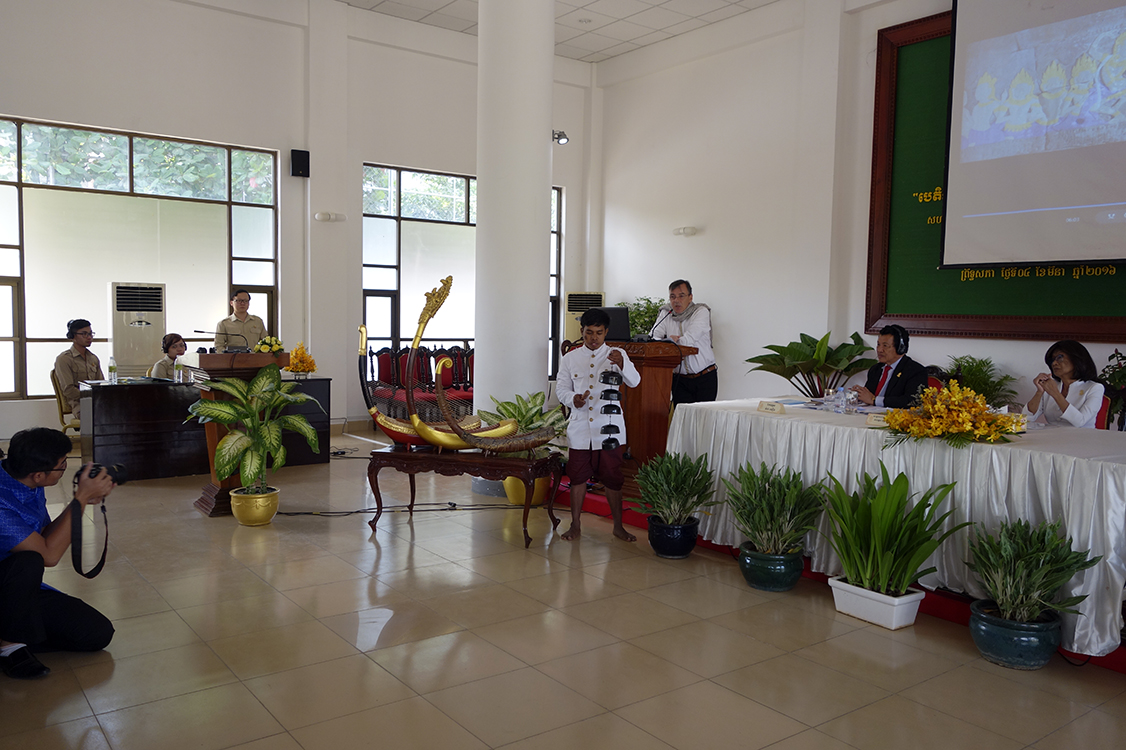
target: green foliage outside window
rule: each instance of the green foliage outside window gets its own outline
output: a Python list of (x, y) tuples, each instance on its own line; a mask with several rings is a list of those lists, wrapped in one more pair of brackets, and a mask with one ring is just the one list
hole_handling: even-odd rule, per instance
[(14, 122), (0, 120), (0, 180), (9, 181), (15, 181), (17, 174), (17, 139), (17, 128)]
[(380, 167), (364, 166), (363, 193), (363, 213), (384, 216), (397, 216), (397, 174), (395, 170)]
[(464, 223), (467, 219), (466, 200), (467, 179), (452, 176), (402, 171), (402, 217)]
[(232, 201), (267, 205), (274, 205), (274, 158), (270, 153), (231, 150)]
[(142, 138), (134, 138), (134, 189), (137, 193), (217, 200), (225, 200), (227, 193), (227, 153), (225, 149), (198, 144)]
[(129, 136), (27, 124), (22, 127), (23, 143), (22, 177), (24, 181), (34, 184), (73, 187), (98, 190), (127, 191), (129, 186), (128, 176)]
[(617, 306), (626, 306), (629, 312), (630, 332), (632, 336), (636, 336), (649, 334), (655, 325), (662, 305), (666, 304), (665, 300), (648, 297), (637, 297), (635, 302), (619, 302)]

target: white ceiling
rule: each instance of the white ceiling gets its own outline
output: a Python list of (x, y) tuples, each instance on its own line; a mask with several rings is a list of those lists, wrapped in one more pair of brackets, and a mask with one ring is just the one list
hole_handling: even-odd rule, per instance
[[(556, 0), (555, 55), (588, 62), (598, 62), (743, 13), (771, 3), (776, 0)], [(351, 6), (472, 35), (477, 35), (478, 0), (342, 0)]]

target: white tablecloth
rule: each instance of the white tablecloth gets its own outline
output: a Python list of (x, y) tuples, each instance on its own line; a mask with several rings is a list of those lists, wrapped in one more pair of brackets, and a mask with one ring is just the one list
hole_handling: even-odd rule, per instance
[[(1078, 608), (1084, 616), (1063, 616), (1063, 646), (1073, 652), (1102, 656), (1119, 647), (1126, 560), (1126, 433), (1053, 426), (1017, 436), (1007, 445), (976, 444), (956, 450), (939, 440), (912, 441), (884, 450), (885, 430), (867, 428), (864, 417), (789, 407), (783, 416), (757, 412), (758, 399), (677, 406), (670, 429), (667, 450), (695, 458), (706, 453), (716, 476), (716, 499), (725, 500), (726, 490), (721, 480), (749, 461), (756, 469), (763, 462), (799, 469), (807, 486), (833, 474), (849, 492), (856, 490), (858, 471), (878, 476), (881, 459), (893, 477), (900, 472), (907, 473), (914, 494), (936, 485), (957, 482), (942, 510), (952, 502), (956, 509), (948, 524), (969, 520), (994, 531), (1000, 521), (1021, 518), (1033, 522), (1061, 518), (1075, 548), (1103, 556), (1102, 562), (1076, 576), (1065, 589), (1066, 595), (1089, 595)], [(942, 586), (980, 598), (986, 594), (965, 564), (970, 530), (967, 526), (949, 539), (924, 567), (935, 566), (938, 570), (920, 581), (929, 588)], [(746, 540), (733, 525), (733, 516), (726, 505), (717, 505), (701, 520), (700, 534), (706, 539), (735, 547)], [(819, 531), (808, 534), (805, 545), (815, 571), (836, 575), (840, 565), (824, 533), (828, 533), (828, 518), (823, 514)]]

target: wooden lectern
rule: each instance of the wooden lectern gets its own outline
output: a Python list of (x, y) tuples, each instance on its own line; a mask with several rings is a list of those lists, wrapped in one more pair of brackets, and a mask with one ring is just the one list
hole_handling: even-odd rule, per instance
[[(191, 370), (196, 383), (206, 386), (206, 380), (216, 380), (227, 377), (237, 377), (249, 381), (264, 367), (274, 363), (283, 368), (288, 366), (290, 356), (287, 351), (276, 355), (265, 353), (185, 354), (181, 358), (185, 366)], [(203, 488), (201, 497), (195, 501), (194, 506), (209, 517), (231, 514), (230, 501), (230, 490), (242, 486), (238, 473), (220, 482), (216, 475), (214, 456), (217, 444), (227, 432), (226, 426), (210, 421), (205, 427), (211, 482)], [(224, 392), (213, 390), (202, 390), (201, 397), (210, 400), (219, 400), (228, 398)]]
[(635, 479), (638, 469), (650, 459), (665, 452), (668, 433), (673, 372), (683, 358), (698, 353), (696, 347), (682, 346), (667, 341), (606, 343), (611, 346), (623, 348), (641, 375), (640, 385), (636, 388), (625, 388), (624, 411), (629, 450), (634, 461), (627, 461), (623, 467), (625, 482), (623, 493), (625, 497), (640, 498), (640, 491)]

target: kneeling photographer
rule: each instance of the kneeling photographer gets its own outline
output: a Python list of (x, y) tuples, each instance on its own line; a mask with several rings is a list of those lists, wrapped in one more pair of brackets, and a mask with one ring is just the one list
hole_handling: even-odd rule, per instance
[[(62, 560), (72, 540), (70, 506), (52, 521), (47, 513), (45, 489), (58, 483), (66, 470), (71, 441), (62, 432), (44, 427), (19, 431), (11, 440), (7, 457), (0, 465), (0, 650), (0, 667), (10, 678), (27, 679), (45, 676), (51, 671), (37, 659), (33, 652), (57, 651), (97, 651), (107, 647), (115, 630), (107, 618), (87, 603), (42, 584), (44, 571)], [(90, 464), (79, 469), (73, 497), (80, 509), (101, 503), (116, 485), (104, 468), (92, 475)]]

